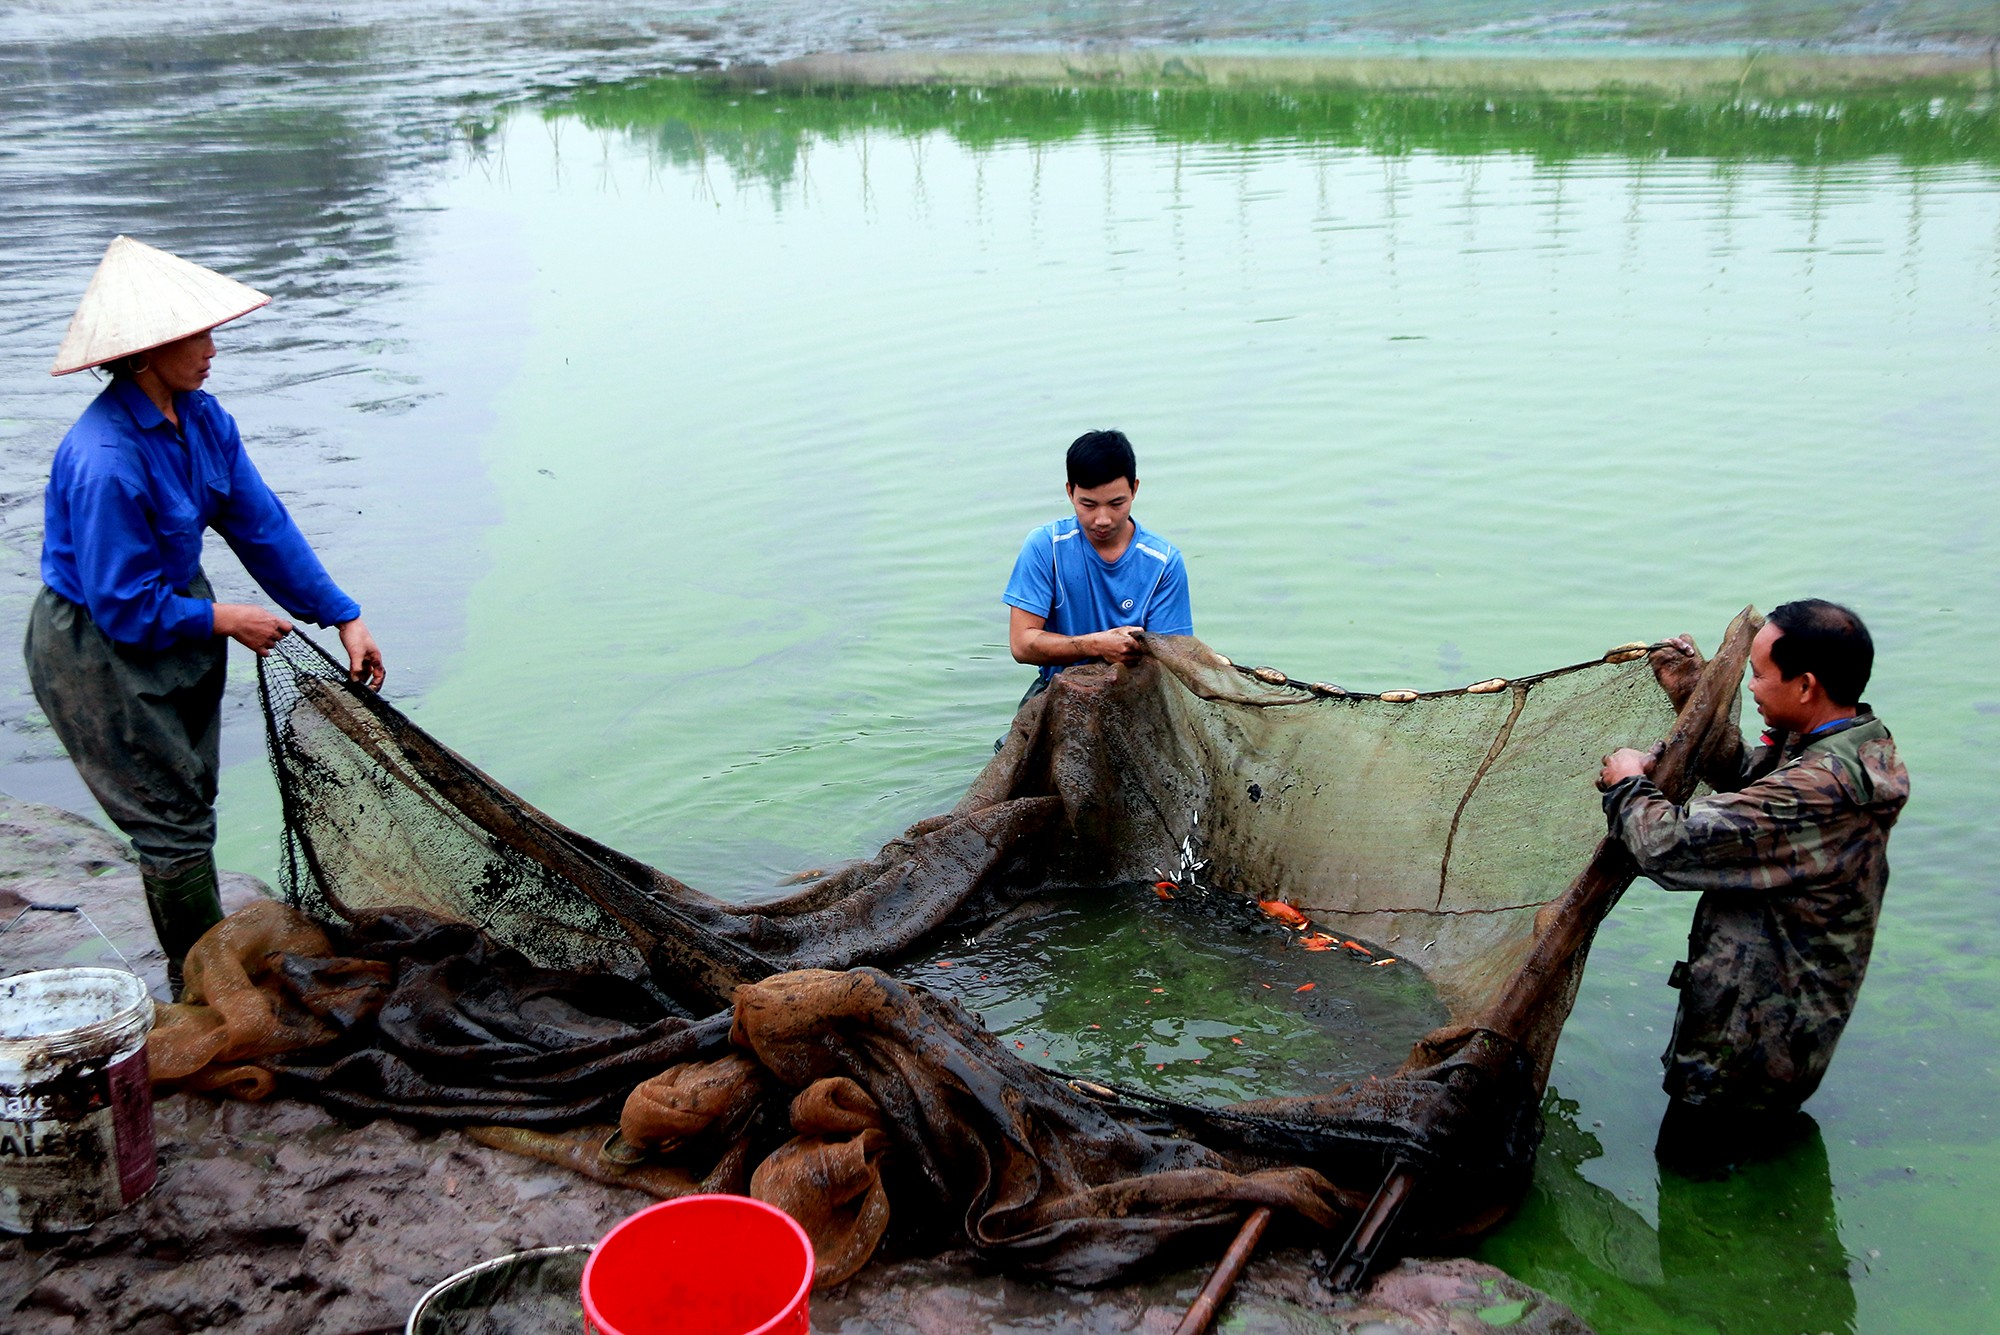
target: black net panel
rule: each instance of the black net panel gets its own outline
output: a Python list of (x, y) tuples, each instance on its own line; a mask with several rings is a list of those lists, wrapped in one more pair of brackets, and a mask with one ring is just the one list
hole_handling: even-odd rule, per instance
[(611, 912), (578, 888), (546, 849), (530, 851), (505, 831), (529, 814), (502, 791), (478, 782), (472, 767), (450, 765), (439, 775), (442, 753), (398, 716), (346, 688), (291, 641), (282, 650), (291, 673), (265, 673), (286, 816), (283, 877), (288, 900), (319, 917), (351, 921), (361, 910), (413, 906), (477, 925), (547, 967), (603, 969), (633, 978), (645, 973), (645, 957)]
[(350, 923), (371, 910), (412, 907), (479, 927), (543, 967), (610, 973), (654, 986), (708, 1014), (738, 985), (772, 972), (764, 961), (705, 932), (671, 904), (687, 888), (563, 827), (494, 782), (373, 693), (347, 682), (345, 670), (309, 640), (294, 634), (259, 664), (260, 691), (285, 823), (281, 873), (286, 900), (325, 920)]

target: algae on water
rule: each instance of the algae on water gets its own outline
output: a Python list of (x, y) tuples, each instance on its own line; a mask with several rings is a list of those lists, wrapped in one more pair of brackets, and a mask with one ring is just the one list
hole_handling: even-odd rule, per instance
[(1238, 897), (1184, 890), (1172, 901), (1160, 899), (1149, 884), (1125, 884), (1066, 892), (1056, 909), (980, 933), (907, 968), (904, 975), (964, 1005), (1026, 1060), (1071, 1074), (1146, 1090), (1163, 1097), (1211, 1103), (1318, 1093), (1396, 1065), (1416, 1039), (1446, 1021), (1447, 1010), (1419, 968), (1401, 963), (1381, 967), (1354, 949), (1313, 950)]

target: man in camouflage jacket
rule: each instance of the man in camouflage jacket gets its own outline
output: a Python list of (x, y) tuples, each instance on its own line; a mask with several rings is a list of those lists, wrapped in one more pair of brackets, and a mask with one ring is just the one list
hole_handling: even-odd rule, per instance
[[(1818, 1087), (1856, 1000), (1865, 973), (1888, 875), (1886, 840), (1908, 795), (1908, 778), (1888, 730), (1858, 698), (1872, 666), (1872, 645), (1858, 616), (1833, 604), (1810, 600), (1776, 608), (1751, 649), (1751, 692), (1770, 730), (1747, 758), (1739, 735), (1703, 777), (1716, 792), (1676, 807), (1645, 774), (1651, 756), (1627, 749), (1607, 758), (1600, 780), (1611, 833), (1631, 851), (1644, 874), (1666, 889), (1700, 891), (1688, 954), (1670, 981), (1682, 991), (1663, 1081), (1677, 1112), (1744, 1121), (1792, 1114)], [(1677, 705), (1683, 702), (1701, 661), (1685, 636), (1655, 654), (1655, 670)]]

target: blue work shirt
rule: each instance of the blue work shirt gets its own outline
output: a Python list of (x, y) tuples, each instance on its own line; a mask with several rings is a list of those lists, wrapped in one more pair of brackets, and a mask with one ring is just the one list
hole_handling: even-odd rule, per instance
[(203, 528), (216, 528), (262, 588), (295, 619), (326, 626), (356, 618), (360, 607), (334, 584), (285, 508), (260, 477), (243, 448), (235, 422), (208, 393), (197, 391), (175, 396), (179, 431), (136, 384), (121, 378), (104, 388), (57, 448), (46, 494), (41, 578), (56, 593), (86, 608), (95, 624), (114, 641), (155, 651), (214, 635), (212, 603), (184, 593), (200, 566)]
[[(1188, 586), (1183, 556), (1173, 545), (1136, 522), (1128, 547), (1116, 562), (1105, 562), (1097, 553), (1073, 516), (1036, 528), (1025, 539), (1002, 600), (1008, 605), (1045, 618), (1045, 629), (1061, 636), (1080, 636), (1131, 624), (1160, 635), (1189, 635), (1193, 633)], [(1062, 669), (1054, 664), (1040, 669), (1045, 679)]]

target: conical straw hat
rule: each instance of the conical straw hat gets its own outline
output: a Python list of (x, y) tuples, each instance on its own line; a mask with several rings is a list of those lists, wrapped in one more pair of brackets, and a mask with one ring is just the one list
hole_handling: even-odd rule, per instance
[(203, 267), (121, 235), (111, 241), (69, 325), (50, 373), (58, 377), (126, 355), (145, 351), (232, 320), (270, 303), (271, 297)]

